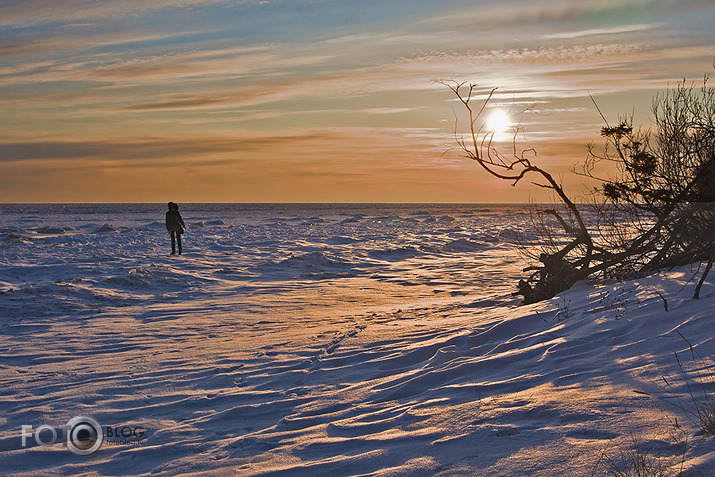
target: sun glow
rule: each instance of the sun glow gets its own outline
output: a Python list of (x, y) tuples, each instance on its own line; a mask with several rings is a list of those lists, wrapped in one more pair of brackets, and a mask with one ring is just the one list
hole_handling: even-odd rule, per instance
[(507, 113), (501, 110), (496, 110), (491, 113), (486, 122), (486, 126), (489, 132), (493, 132), (495, 136), (499, 136), (506, 132), (511, 125), (510, 119)]

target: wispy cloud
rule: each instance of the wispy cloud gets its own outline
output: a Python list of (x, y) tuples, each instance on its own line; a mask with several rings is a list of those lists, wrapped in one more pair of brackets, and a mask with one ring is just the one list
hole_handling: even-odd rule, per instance
[(445, 13), (424, 20), (424, 25), (433, 25), (441, 29), (451, 28), (459, 30), (468, 29), (502, 29), (516, 26), (520, 28), (537, 26), (545, 26), (552, 28), (556, 25), (571, 25), (583, 22), (588, 23), (625, 23), (629, 20), (647, 18), (659, 15), (672, 18), (674, 14), (683, 14), (689, 12), (704, 12), (709, 15), (712, 10), (712, 4), (707, 0), (635, 0), (626, 2), (619, 0), (574, 0), (567, 2), (556, 2), (549, 0), (519, 0), (511, 2), (491, 1), (479, 3), (469, 7), (451, 10), (446, 8)]
[[(151, 11), (166, 9), (189, 12), (194, 8), (206, 5), (227, 3), (223, 0), (186, 0), (179, 2), (172, 0), (154, 0), (150, 2), (139, 0), (114, 0), (110, 2), (102, 0), (57, 0), (50, 2), (43, 0), (24, 0), (20, 2), (15, 2), (3, 6), (3, 14), (0, 18), (0, 25), (9, 25), (25, 28), (41, 24), (62, 22), (71, 26), (75, 25), (92, 24), (105, 21), (109, 18), (126, 18), (137, 17)], [(245, 0), (233, 2), (237, 4), (259, 3)]]
[(607, 28), (591, 29), (572, 32), (557, 33), (542, 35), (542, 38), (547, 39), (570, 39), (589, 36), (608, 35), (636, 32), (640, 32), (654, 29), (663, 25), (659, 23), (653, 23), (649, 24), (628, 25), (617, 27)]

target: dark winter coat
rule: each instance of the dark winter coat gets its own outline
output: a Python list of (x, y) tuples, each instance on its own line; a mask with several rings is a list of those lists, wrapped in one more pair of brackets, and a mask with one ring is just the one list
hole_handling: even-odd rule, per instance
[(166, 213), (166, 227), (168, 232), (174, 232), (183, 233), (185, 228), (184, 222), (178, 210), (171, 210)]

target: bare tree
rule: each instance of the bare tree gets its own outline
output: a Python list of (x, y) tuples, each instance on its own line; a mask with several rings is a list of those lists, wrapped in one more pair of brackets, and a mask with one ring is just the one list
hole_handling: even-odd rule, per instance
[[(560, 228), (565, 239), (542, 248), (538, 256), (539, 264), (526, 268), (533, 273), (519, 283), (519, 294), (529, 303), (552, 297), (581, 279), (594, 275), (623, 277), (639, 275), (665, 267), (709, 260), (695, 294), (696, 298), (715, 257), (715, 125), (715, 91), (707, 85), (707, 77), (701, 89), (681, 83), (676, 88), (656, 97), (653, 104), (656, 132), (634, 129), (629, 118), (622, 119), (613, 127), (606, 123), (601, 132), (607, 143), (600, 154), (593, 145), (589, 146), (589, 156), (581, 173), (599, 181), (601, 185), (595, 189), (601, 200), (584, 212), (585, 206), (576, 204), (552, 175), (534, 163), (535, 150), (517, 151), (516, 129), (511, 152), (504, 154), (496, 145), (493, 132), (485, 130), (482, 116), (495, 91), (489, 91), (479, 105), (475, 106), (476, 85), (443, 80), (439, 82), (449, 88), (461, 102), (469, 115), (468, 140), (457, 136), (457, 143), (468, 158), (475, 161), (492, 176), (517, 184), (528, 175), (540, 179), (539, 186), (551, 190), (562, 206), (540, 210), (542, 214), (551, 219), (550, 224)], [(596, 170), (605, 163), (615, 164), (615, 176), (599, 177)], [(543, 235), (553, 235), (551, 227), (546, 225), (540, 229)], [(587, 221), (585, 216), (594, 216), (593, 220)]]

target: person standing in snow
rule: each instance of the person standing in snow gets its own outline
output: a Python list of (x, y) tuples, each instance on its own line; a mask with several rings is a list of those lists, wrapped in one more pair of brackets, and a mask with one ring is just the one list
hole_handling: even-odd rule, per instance
[(182, 255), (182, 245), (181, 236), (184, 232), (186, 228), (183, 220), (179, 212), (179, 208), (177, 204), (173, 202), (168, 202), (168, 211), (166, 214), (166, 227), (171, 237), (171, 244), (172, 250), (171, 255), (176, 254), (176, 245), (178, 241), (178, 254)]

